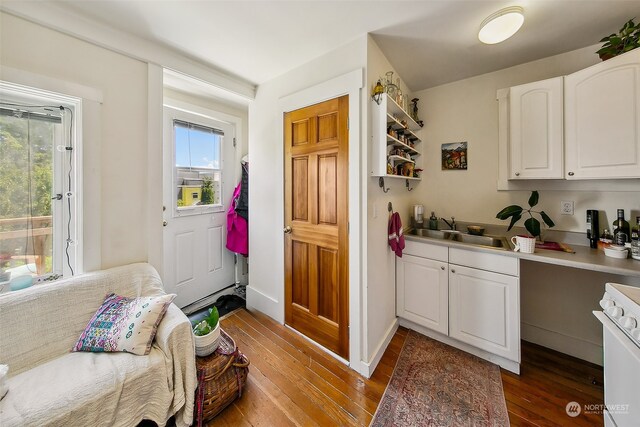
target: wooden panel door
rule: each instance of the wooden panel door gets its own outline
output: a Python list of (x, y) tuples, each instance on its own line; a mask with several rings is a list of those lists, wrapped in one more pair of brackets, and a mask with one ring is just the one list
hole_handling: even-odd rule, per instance
[(348, 96), (334, 99), (287, 113), (284, 118), (285, 176), (285, 323), (342, 357), (348, 358), (348, 137), (347, 127), (348, 113)]
[(640, 50), (634, 50), (565, 77), (565, 120), (566, 179), (635, 178), (640, 177)]
[(510, 136), (509, 140), (510, 168), (510, 179), (563, 179), (563, 76), (551, 79), (530, 83), (510, 88)]

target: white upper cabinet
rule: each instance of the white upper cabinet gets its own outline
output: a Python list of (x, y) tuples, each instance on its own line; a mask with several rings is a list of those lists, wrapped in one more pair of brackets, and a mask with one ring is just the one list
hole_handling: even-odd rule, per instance
[(566, 179), (635, 178), (640, 177), (640, 48), (570, 75), (565, 78), (565, 119)]
[(509, 112), (510, 118), (509, 141), (510, 164), (509, 173), (509, 179), (563, 179), (563, 77), (557, 77), (552, 79), (511, 87), (509, 95)]
[(539, 179), (601, 179), (640, 178), (640, 48), (569, 75), (498, 90), (497, 96), (499, 103), (499, 187), (506, 188), (506, 180)]

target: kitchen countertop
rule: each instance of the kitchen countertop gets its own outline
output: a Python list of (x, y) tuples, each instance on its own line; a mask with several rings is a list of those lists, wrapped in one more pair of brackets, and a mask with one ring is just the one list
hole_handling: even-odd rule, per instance
[(475, 245), (453, 241), (418, 236), (405, 233), (405, 239), (413, 241), (468, 250), (520, 258), (525, 260), (606, 273), (640, 277), (640, 261), (632, 259), (619, 259), (607, 257), (603, 251), (573, 244), (571, 246), (575, 253), (571, 253), (541, 249), (536, 249), (535, 253), (529, 254), (507, 250)]

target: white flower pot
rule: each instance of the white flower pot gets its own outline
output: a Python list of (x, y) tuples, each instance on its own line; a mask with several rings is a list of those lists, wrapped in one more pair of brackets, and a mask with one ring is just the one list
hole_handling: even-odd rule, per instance
[(207, 356), (211, 354), (218, 348), (220, 336), (220, 323), (218, 322), (215, 329), (207, 335), (202, 336), (194, 335), (196, 351), (196, 355), (199, 357)]

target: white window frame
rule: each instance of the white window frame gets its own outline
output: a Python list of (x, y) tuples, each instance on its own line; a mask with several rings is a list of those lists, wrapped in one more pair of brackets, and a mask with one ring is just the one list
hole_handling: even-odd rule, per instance
[[(74, 148), (71, 152), (71, 194), (68, 194), (68, 174), (69, 160), (67, 151), (60, 151), (54, 148), (54, 181), (52, 185), (52, 197), (56, 194), (62, 194), (63, 198), (59, 201), (52, 201), (53, 251), (53, 259), (52, 272), (38, 279), (42, 280), (57, 275), (68, 277), (83, 273), (82, 199), (82, 108), (82, 99), (68, 95), (4, 81), (0, 81), (0, 98), (8, 100), (14, 99), (21, 103), (37, 105), (43, 105), (48, 104), (67, 107), (73, 111), (73, 121), (71, 129), (71, 144)], [(62, 120), (62, 125), (55, 141), (56, 146), (69, 144), (69, 126), (71, 118), (68, 110)], [(69, 241), (68, 253), (70, 257), (67, 263), (67, 240)], [(67, 201), (71, 202), (70, 210), (66, 209)], [(67, 224), (69, 224), (69, 235), (67, 231)]]
[[(164, 117), (165, 137), (170, 137), (171, 157), (171, 171), (172, 189), (177, 188), (175, 133), (174, 120), (177, 120), (224, 131), (230, 124), (227, 122), (221, 121), (207, 115), (165, 104), (164, 107)], [(229, 171), (225, 172), (224, 144), (232, 142), (234, 135), (228, 135), (228, 132), (224, 132), (220, 139), (220, 164), (219, 169), (213, 169), (220, 172), (220, 194), (219, 203), (210, 205), (204, 205), (186, 206), (178, 207), (174, 197), (170, 198), (172, 205), (171, 211), (173, 218), (194, 215), (207, 214), (221, 212), (225, 211), (224, 202), (229, 195), (224, 194), (224, 181), (234, 177), (227, 177)]]

